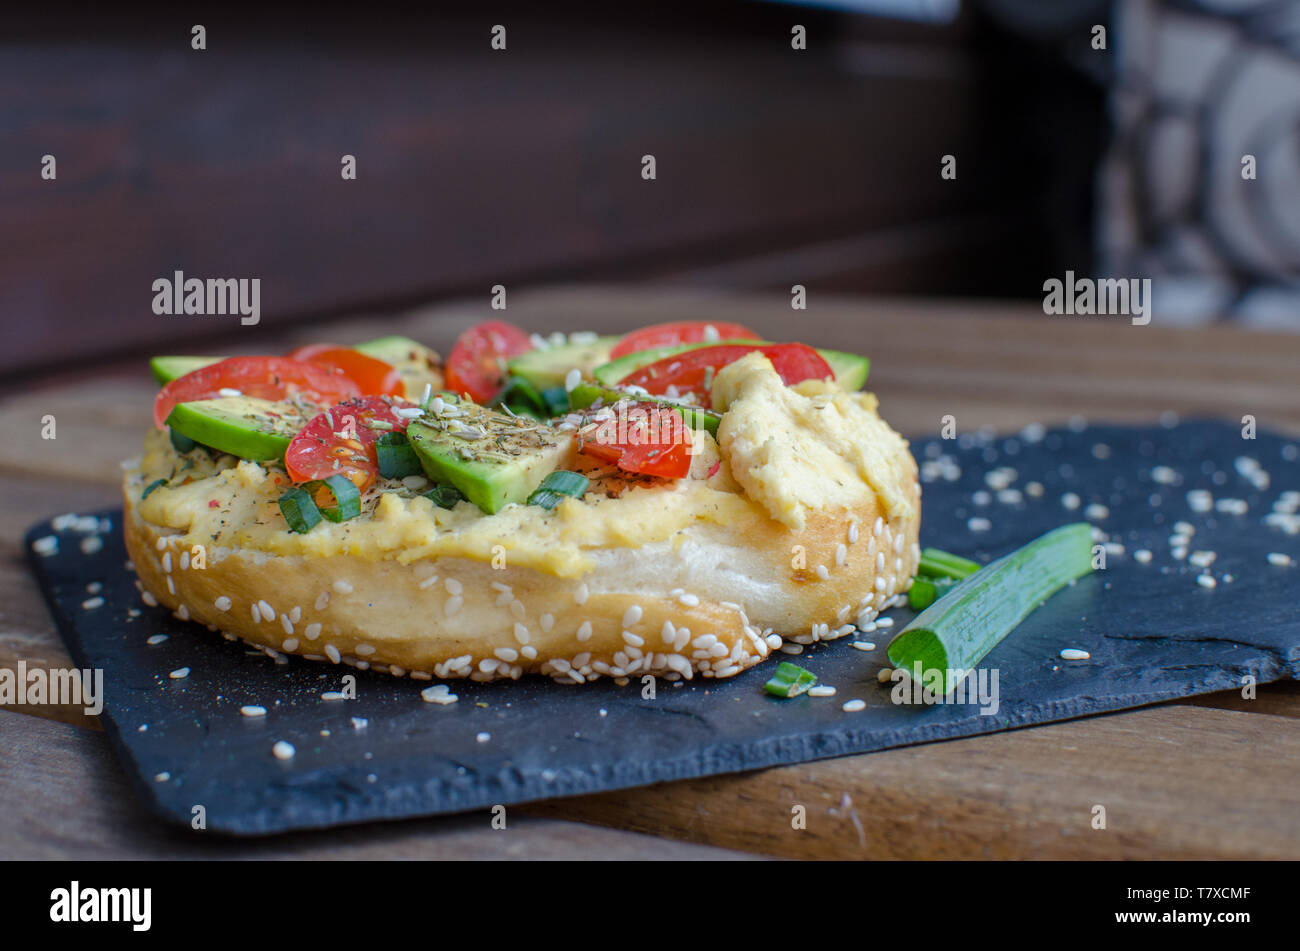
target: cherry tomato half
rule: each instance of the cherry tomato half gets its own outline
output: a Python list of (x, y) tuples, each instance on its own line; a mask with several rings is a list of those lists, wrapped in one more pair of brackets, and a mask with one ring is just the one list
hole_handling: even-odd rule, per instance
[(475, 326), (459, 337), (446, 363), (446, 380), (448, 388), (457, 393), (467, 393), (474, 402), (486, 405), (499, 390), (506, 374), (505, 360), (533, 349), (529, 335), (522, 329), (502, 321), (490, 321)]
[(165, 420), (176, 403), (216, 398), (225, 390), (235, 390), (244, 396), (275, 400), (298, 394), (323, 406), (360, 393), (357, 384), (339, 371), (321, 365), (280, 357), (259, 356), (229, 358), (200, 368), (173, 380), (161, 389), (155, 398), (154, 415), (156, 427), (165, 429)]
[(743, 325), (727, 322), (686, 321), (672, 322), (649, 326), (627, 334), (611, 349), (610, 360), (632, 353), (663, 346), (680, 346), (686, 344), (725, 340), (762, 339), (755, 333)]
[(633, 372), (619, 381), (619, 386), (636, 385), (655, 395), (665, 394), (670, 386), (675, 386), (679, 394), (694, 393), (705, 407), (711, 406), (709, 390), (713, 374), (723, 367), (755, 351), (763, 353), (771, 362), (785, 384), (790, 385), (809, 379), (823, 379), (833, 377), (833, 370), (815, 349), (799, 342), (758, 346), (739, 344), (702, 347), (664, 358)]
[(362, 394), (405, 396), (405, 388), (399, 371), (389, 364), (350, 347), (323, 343), (302, 346), (287, 354), (288, 358), (314, 363), (337, 369), (356, 383)]
[(621, 403), (614, 417), (602, 423), (598, 429), (579, 446), (581, 453), (612, 463), (624, 472), (670, 478), (682, 478), (689, 473), (691, 461), (691, 432), (678, 412), (672, 408), (649, 402)]
[(363, 492), (379, 475), (375, 441), (386, 432), (404, 432), (409, 421), (394, 412), (394, 403), (377, 396), (359, 396), (340, 402), (314, 418), (291, 442), (285, 456), (286, 471), (295, 483), (322, 480), (333, 475), (343, 474)]

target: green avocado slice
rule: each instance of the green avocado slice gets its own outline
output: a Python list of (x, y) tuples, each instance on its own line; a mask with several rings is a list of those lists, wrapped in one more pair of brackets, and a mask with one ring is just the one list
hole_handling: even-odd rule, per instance
[(490, 515), (512, 503), (523, 503), (548, 473), (560, 467), (575, 448), (572, 434), (558, 433), (545, 424), (521, 420), (463, 400), (442, 417), (431, 415), (408, 425), (407, 436), (427, 476), (436, 483), (452, 485), (467, 499)]
[(607, 387), (589, 383), (580, 383), (570, 394), (570, 404), (575, 410), (591, 406), (598, 399), (604, 400), (604, 405), (612, 405), (621, 400), (643, 401), (674, 408), (681, 413), (687, 425), (695, 429), (704, 429), (715, 436), (721, 419), (720, 414), (704, 408), (679, 404), (672, 401), (651, 396), (637, 395), (615, 387)]
[(205, 366), (227, 358), (208, 356), (159, 356), (151, 359), (150, 364), (151, 372), (159, 385), (164, 385), (179, 377)]
[[(768, 341), (725, 340), (674, 347), (658, 347), (630, 354), (595, 368), (592, 374), (597, 382), (608, 385), (616, 383), (642, 367), (669, 356), (703, 347), (723, 345), (771, 345)], [(858, 390), (865, 384), (869, 369), (869, 361), (867, 357), (835, 350), (817, 349), (819, 353), (835, 373), (836, 382), (843, 388), (850, 391)]]
[(295, 403), (240, 396), (178, 403), (171, 411), (165, 423), (174, 430), (202, 445), (251, 461), (268, 461), (282, 459), (291, 441), (312, 419)]
[(589, 378), (596, 367), (609, 362), (611, 349), (622, 338), (618, 336), (599, 336), (593, 341), (582, 343), (570, 343), (556, 347), (532, 350), (510, 359), (507, 363), (510, 374), (524, 378), (539, 391), (564, 384), (567, 375), (571, 369), (577, 368), (584, 378)]

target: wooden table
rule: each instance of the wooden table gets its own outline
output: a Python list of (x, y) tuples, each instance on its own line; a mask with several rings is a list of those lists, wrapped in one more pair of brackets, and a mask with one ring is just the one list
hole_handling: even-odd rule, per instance
[[(801, 765), (519, 807), (504, 834), (490, 829), (486, 814), (290, 835), (252, 843), (161, 828), (136, 802), (96, 723), (75, 709), (24, 706), (0, 713), (0, 854), (13, 857), (407, 857), (474, 858), (592, 857), (662, 859), (767, 856), (837, 858), (1300, 858), (1300, 683), (1265, 685), (1252, 702), (1230, 692), (1101, 717)], [(568, 287), (512, 293), (508, 314), (492, 312), (484, 298), (371, 320), (339, 321), (274, 338), (264, 326), (234, 340), (230, 350), (273, 352), (312, 338), (348, 341), (403, 332), (445, 350), (460, 330), (477, 320), (503, 316), (531, 329), (620, 331), (643, 323), (702, 318), (742, 321), (762, 333), (871, 354), (871, 382), (887, 419), (904, 433), (923, 437), (951, 413), (961, 429), (1059, 423), (1078, 413), (1099, 420), (1151, 420), (1164, 411), (1235, 419), (1254, 414), (1260, 425), (1300, 434), (1300, 338), (1225, 329), (1177, 330), (1133, 326), (1119, 318), (1049, 318), (1033, 307), (812, 297), (807, 312), (791, 312), (787, 298), (742, 296), (662, 284), (652, 288)], [(0, 398), (0, 545), (0, 666), (71, 664), (24, 562), (20, 535), (38, 517), (111, 505), (118, 499), (119, 460), (134, 454), (148, 422), (153, 387), (143, 361), (46, 379)], [(791, 805), (807, 806), (807, 830), (790, 829)], [(57, 440), (39, 438), (43, 415), (57, 416)], [(1107, 830), (1090, 828), (1094, 803), (1107, 807)]]

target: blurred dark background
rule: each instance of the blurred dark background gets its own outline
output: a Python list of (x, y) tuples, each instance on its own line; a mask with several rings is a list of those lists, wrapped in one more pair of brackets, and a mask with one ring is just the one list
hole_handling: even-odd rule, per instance
[[(552, 2), (391, 6), (176, 9), (173, 5), (9, 10), (0, 42), (0, 302), (4, 314), (0, 369), (13, 381), (85, 357), (105, 358), (181, 345), (190, 350), (242, 333), (237, 319), (154, 316), (152, 280), (169, 276), (261, 278), (262, 331), (358, 310), (378, 314), (420, 302), (554, 281), (658, 281), (787, 292), (797, 282), (824, 292), (1041, 299), (1044, 278), (1097, 267), (1099, 173), (1116, 138), (1107, 104), (1116, 75), (1113, 31), (1106, 51), (1090, 48), (1090, 26), (1118, 16), (1109, 3), (1087, 0), (920, 0), (848, 0), (839, 6), (696, 0), (647, 3)], [(339, 175), (344, 154), (357, 156), (357, 180)], [(506, 51), (489, 46), (494, 24), (507, 27)], [(643, 154), (656, 156), (657, 179), (641, 180)], [(191, 25), (206, 27), (206, 50), (191, 49)], [(57, 158), (57, 180), (39, 177), (46, 153)], [(795, 23), (807, 30), (807, 50), (790, 48)], [(957, 158), (955, 181), (939, 175), (943, 155)]]

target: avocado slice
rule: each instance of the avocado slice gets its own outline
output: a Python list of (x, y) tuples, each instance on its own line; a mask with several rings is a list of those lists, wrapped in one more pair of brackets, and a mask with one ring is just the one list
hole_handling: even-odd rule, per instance
[(704, 408), (680, 404), (667, 399), (631, 393), (623, 389), (588, 383), (580, 383), (570, 394), (570, 403), (574, 410), (589, 407), (598, 399), (604, 399), (604, 405), (612, 405), (621, 400), (629, 400), (641, 402), (650, 402), (674, 408), (681, 413), (687, 425), (694, 429), (704, 429), (715, 436), (721, 419), (720, 414)]
[[(616, 383), (642, 367), (666, 357), (702, 347), (731, 344), (742, 345), (771, 345), (766, 341), (735, 340), (692, 344), (676, 347), (658, 347), (632, 353), (594, 369), (592, 375), (598, 383), (608, 385)], [(864, 356), (834, 350), (818, 349), (819, 353), (835, 373), (836, 382), (844, 389), (852, 391), (858, 390), (866, 383), (869, 367), (869, 359)]]
[(265, 461), (281, 459), (293, 438), (310, 422), (311, 417), (296, 403), (239, 396), (178, 403), (171, 411), (166, 420), (167, 426), (198, 443), (251, 461)]
[(464, 401), (438, 415), (429, 415), (408, 425), (407, 435), (427, 476), (435, 482), (452, 485), (484, 512), (492, 514), (512, 503), (523, 503), (546, 475), (562, 465), (575, 450), (573, 434), (556, 432), (547, 425), (517, 418)]
[(506, 364), (510, 374), (524, 378), (539, 391), (557, 386), (563, 386), (568, 372), (574, 368), (578, 368), (584, 379), (589, 379), (596, 367), (609, 362), (611, 349), (620, 340), (621, 336), (600, 336), (591, 341), (583, 343), (568, 343), (561, 346), (529, 351), (510, 359)]
[(151, 372), (159, 385), (164, 385), (179, 377), (205, 366), (218, 362), (226, 357), (200, 356), (160, 356), (150, 359)]
[(442, 372), (442, 360), (436, 351), (408, 337), (397, 335), (392, 335), (356, 344), (352, 347), (362, 353), (389, 364), (399, 370), (408, 399), (417, 400), (421, 397), (425, 384), (431, 385), (434, 390), (439, 390), (445, 385)]

